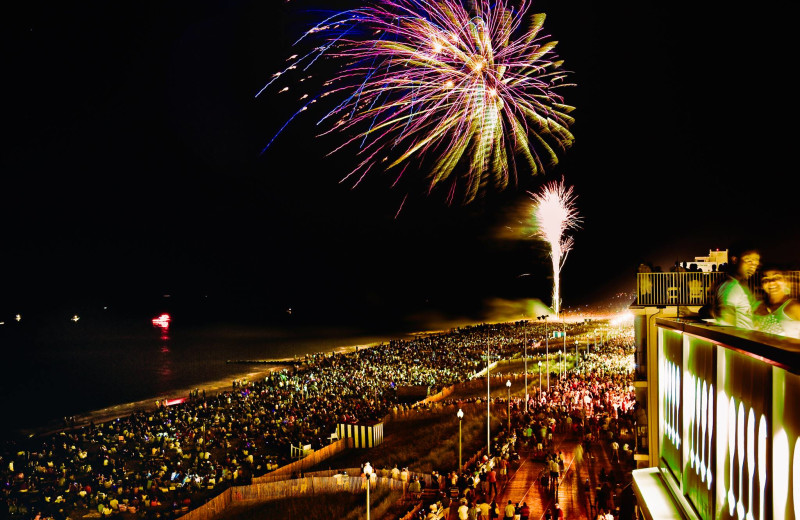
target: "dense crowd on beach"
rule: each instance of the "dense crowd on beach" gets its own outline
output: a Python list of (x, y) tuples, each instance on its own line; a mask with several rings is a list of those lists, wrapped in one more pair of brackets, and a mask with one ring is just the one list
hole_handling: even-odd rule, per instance
[[(291, 461), (291, 446), (311, 445), (315, 450), (329, 443), (338, 424), (378, 421), (399, 408), (408, 410), (409, 404), (399, 401), (397, 389), (406, 386), (428, 387), (430, 393), (475, 376), (485, 365), (487, 344), (494, 360), (519, 354), (523, 339), (543, 334), (541, 325), (510, 323), (469, 327), (407, 340), (398, 340), (348, 353), (309, 356), (288, 369), (277, 371), (258, 381), (235, 381), (231, 389), (212, 395), (196, 392), (183, 402), (169, 406), (159, 403), (156, 407), (100, 424), (67, 425), (63, 430), (46, 435), (5, 441), (0, 457), (2, 484), (0, 516), (15, 518), (66, 518), (77, 513), (107, 516), (122, 512), (142, 517), (174, 518), (229, 486), (248, 482)], [(570, 380), (554, 386), (554, 395), (570, 395)], [(545, 406), (532, 400), (535, 409)]]
[[(593, 464), (602, 446), (616, 466), (615, 471), (590, 471), (594, 478), (584, 483), (584, 494), (599, 520), (633, 518), (633, 498), (627, 474), (633, 467), (635, 414), (637, 410), (633, 384), (634, 366), (633, 356), (634, 346), (633, 331), (629, 328), (624, 333), (612, 335), (591, 353), (582, 353), (580, 361), (559, 377), (555, 372), (546, 386), (532, 385), (527, 404), (524, 397), (513, 398), (509, 404), (503, 398), (494, 398), (498, 405), (510, 405), (510, 430), (497, 433), (493, 461), (476, 460), (457, 472), (450, 472), (446, 478), (434, 480), (442, 499), (430, 505), (421, 517), (432, 520), (443, 517), (476, 520), (495, 520), (508, 514), (524, 519), (532, 512), (527, 503), (505, 504), (497, 502), (497, 486), (503, 482), (509, 466), (516, 457), (515, 450), (523, 450), (531, 459), (542, 464), (541, 482), (538, 492), (551, 498), (542, 517), (558, 519), (563, 513), (554, 497), (554, 484), (565, 475), (565, 455), (554, 441), (554, 436), (580, 441), (570, 459), (573, 465)], [(461, 400), (446, 400), (420, 407), (460, 406), (466, 403)], [(507, 372), (496, 375), (499, 381), (514, 377), (518, 382), (520, 374)], [(504, 452), (499, 447), (512, 439), (511, 449)]]

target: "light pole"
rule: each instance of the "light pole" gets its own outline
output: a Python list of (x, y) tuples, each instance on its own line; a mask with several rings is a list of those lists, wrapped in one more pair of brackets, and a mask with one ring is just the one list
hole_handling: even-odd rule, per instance
[(366, 491), (367, 489), (366, 498), (367, 503), (366, 510), (366, 519), (369, 520), (370, 518), (370, 492), (371, 474), (373, 473), (373, 469), (368, 461), (366, 462), (363, 469), (366, 477)]
[(524, 378), (525, 384), (525, 401), (524, 410), (527, 415), (528, 409), (528, 398), (529, 400), (528, 391), (528, 386), (527, 355), (527, 339), (526, 334), (527, 326), (527, 321), (523, 324), (524, 336), (524, 366), (525, 374)]
[(508, 427), (509, 435), (511, 432), (511, 425), (510, 406), (511, 404), (510, 399), (510, 395), (511, 381), (507, 379), (506, 387), (507, 385), (508, 393)]
[(539, 373), (539, 379), (540, 395), (540, 399), (541, 397), (542, 389), (542, 385), (541, 370), (542, 364), (541, 359), (538, 363)]
[(545, 328), (546, 350), (546, 364), (547, 362), (546, 369), (547, 389), (549, 394), (549, 366), (550, 368), (549, 361), (549, 338), (547, 332), (547, 319), (550, 315), (543, 315), (536, 318), (545, 321)]
[(563, 358), (562, 354), (562, 350), (560, 350), (558, 351), (559, 357), (559, 362), (558, 367), (559, 375), (559, 379), (561, 379), (562, 363)]
[(459, 420), (459, 473), (461, 472), (462, 464), (462, 420), (464, 416), (464, 412), (460, 408), (457, 413), (457, 416)]
[(579, 351), (578, 340), (576, 340), (575, 345), (576, 350), (575, 361), (575, 365), (576, 369), (577, 369), (579, 358)]
[(490, 457), (491, 449), (491, 433), (490, 429), (491, 413), (490, 382), (490, 368), (489, 347), (490, 343), (487, 333), (487, 457)]

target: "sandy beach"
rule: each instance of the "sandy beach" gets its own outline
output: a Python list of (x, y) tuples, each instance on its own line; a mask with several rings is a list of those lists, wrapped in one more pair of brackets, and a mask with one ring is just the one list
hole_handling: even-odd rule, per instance
[[(206, 395), (213, 395), (233, 389), (233, 380), (244, 381), (251, 381), (265, 378), (269, 374), (291, 366), (292, 360), (286, 360), (286, 365), (273, 365), (247, 370), (227, 378), (207, 382), (185, 388), (177, 389), (166, 394), (152, 397), (147, 399), (116, 405), (73, 416), (75, 426), (87, 425), (92, 422), (99, 424), (129, 415), (136, 412), (156, 409), (156, 401), (165, 402), (189, 397), (190, 393), (197, 389), (201, 392), (205, 391)], [(26, 436), (41, 435), (51, 435), (66, 429), (62, 419), (57, 425), (50, 424), (39, 427), (20, 430), (20, 433)]]
[[(208, 381), (187, 387), (174, 389), (170, 392), (140, 400), (111, 406), (73, 416), (75, 426), (87, 425), (92, 422), (99, 424), (119, 418), (125, 417), (135, 412), (151, 410), (156, 409), (156, 402), (162, 403), (190, 397), (191, 392), (196, 390), (207, 395), (213, 395), (233, 389), (233, 380), (244, 381), (251, 381), (265, 378), (269, 374), (292, 366), (295, 362), (303, 362), (304, 357), (263, 360), (231, 361), (231, 363), (242, 363), (242, 371), (231, 375), (226, 378)], [(33, 428), (19, 429), (20, 434), (25, 436), (42, 435), (51, 435), (66, 429), (63, 419), (52, 419), (49, 424)], [(336, 347), (331, 353), (342, 354), (352, 353), (381, 344), (380, 341), (366, 344)], [(318, 355), (332, 355), (329, 353), (319, 353)], [(286, 364), (274, 364), (282, 361)]]

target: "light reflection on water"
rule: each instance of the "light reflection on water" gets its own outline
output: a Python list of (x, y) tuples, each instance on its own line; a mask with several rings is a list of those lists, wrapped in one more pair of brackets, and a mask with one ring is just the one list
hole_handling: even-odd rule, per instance
[(262, 366), (228, 363), (228, 360), (290, 359), (318, 352), (330, 353), (348, 346), (372, 344), (402, 336), (382, 337), (361, 335), (355, 330), (340, 331), (329, 329), (322, 331), (304, 330), (302, 335), (283, 330), (248, 326), (218, 326), (183, 330), (173, 324), (168, 335), (146, 323), (125, 323), (95, 331), (85, 319), (70, 329), (43, 332), (30, 330), (22, 334), (1, 336), (0, 343), (10, 368), (0, 384), (0, 404), (6, 411), (3, 431), (53, 424), (64, 417), (121, 404), (166, 396), (175, 397), (174, 393), (188, 388), (203, 387), (203, 383), (244, 377)]
[[(163, 344), (160, 350), (161, 354), (159, 361), (158, 373), (161, 377), (161, 384), (165, 387), (170, 387), (174, 373), (173, 372), (173, 363), (170, 354), (170, 350), (168, 344)], [(166, 336), (162, 336), (162, 340), (164, 340)]]

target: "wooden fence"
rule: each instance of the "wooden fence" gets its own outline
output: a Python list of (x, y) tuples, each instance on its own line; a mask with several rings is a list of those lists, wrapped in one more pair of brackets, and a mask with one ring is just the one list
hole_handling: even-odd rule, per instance
[(300, 474), (306, 469), (312, 467), (333, 456), (349, 448), (353, 447), (353, 438), (346, 438), (334, 442), (327, 446), (313, 452), (304, 458), (279, 468), (263, 476), (254, 478), (252, 484), (266, 483), (288, 479), (294, 473)]
[(420, 511), (423, 506), (423, 502), (420, 502), (415, 505), (413, 509), (409, 511), (406, 515), (401, 518), (401, 520), (410, 520), (415, 517), (419, 511)]
[(425, 404), (435, 402), (437, 402), (446, 398), (453, 393), (456, 385), (451, 385), (451, 386), (443, 388), (439, 393), (429, 396), (423, 400), (415, 404), (415, 405)]
[[(306, 495), (327, 494), (339, 492), (359, 493), (366, 490), (366, 477), (359, 476), (339, 475), (319, 477), (315, 476), (254, 484), (246, 486), (237, 486), (229, 488), (203, 505), (181, 516), (179, 520), (211, 520), (231, 504), (242, 501), (264, 502)], [(406, 482), (396, 479), (380, 477), (373, 475), (371, 479), (371, 489), (382, 488), (404, 491)]]
[[(302, 478), (290, 478), (291, 474), (299, 469), (290, 467), (307, 459), (303, 459), (264, 476), (253, 479), (253, 484), (246, 486), (237, 486), (229, 488), (203, 505), (181, 516), (178, 520), (213, 520), (216, 516), (233, 503), (243, 501), (263, 502), (305, 495), (328, 494), (338, 492), (358, 493), (366, 489), (366, 478), (361, 475), (361, 468), (349, 468), (343, 471), (348, 474), (340, 474), (341, 470), (326, 470), (309, 473)], [(378, 487), (405, 492), (408, 481), (383, 477), (373, 474), (371, 478), (371, 490)], [(349, 447), (348, 439), (344, 439), (316, 452), (324, 459)], [(431, 475), (409, 472), (409, 482), (412, 476), (416, 476), (425, 481), (428, 489), (431, 484)], [(483, 448), (464, 463), (466, 467), (478, 461), (484, 453)], [(404, 518), (409, 520), (423, 506), (420, 501)], [(479, 468), (489, 470), (493, 465), (493, 458), (479, 464)], [(504, 454), (510, 449), (510, 443), (505, 443), (500, 454)]]
[[(456, 386), (463, 386), (468, 383), (461, 382), (444, 388), (436, 394), (429, 396), (423, 400), (415, 404), (415, 406), (425, 404), (436, 402), (443, 400), (450, 396), (455, 390)], [(480, 371), (473, 373), (468, 379), (469, 383), (486, 374), (486, 368), (485, 368)], [(490, 364), (490, 370), (494, 369), (498, 366), (498, 362), (494, 362)]]
[(203, 505), (195, 509), (180, 517), (181, 520), (211, 520), (231, 504), (233, 495), (232, 490), (234, 488), (229, 488), (210, 500)]
[[(326, 470), (308, 473), (302, 478), (290, 478), (295, 474), (303, 474), (306, 470), (347, 449), (353, 448), (353, 438), (345, 438), (334, 442), (301, 459), (260, 477), (254, 478), (251, 485), (231, 487), (202, 505), (180, 517), (179, 520), (212, 520), (232, 503), (242, 501), (268, 501), (304, 495), (327, 494), (342, 491), (358, 493), (366, 489), (366, 478), (361, 475), (361, 468), (349, 468), (345, 470), (346, 475), (339, 473), (343, 470)], [(392, 490), (405, 490), (408, 482), (402, 480), (382, 477), (377, 473), (371, 477), (372, 487), (387, 487)], [(455, 386), (450, 386), (433, 396), (428, 397), (425, 402), (435, 402), (445, 398), (453, 393)], [(431, 475), (409, 472), (409, 482), (412, 476), (416, 476), (425, 481), (427, 489), (431, 484)], [(404, 516), (403, 520), (410, 520), (422, 507), (422, 501)], [(485, 450), (481, 450), (464, 463), (465, 468), (482, 457)], [(488, 462), (478, 464), (482, 468), (489, 469), (494, 464), (491, 458)], [(506, 443), (501, 450), (501, 454), (506, 453), (510, 445)], [(384, 422), (390, 422), (391, 414), (384, 418)], [(375, 472), (380, 472), (380, 468), (375, 468)], [(492, 368), (498, 365), (494, 362)]]

